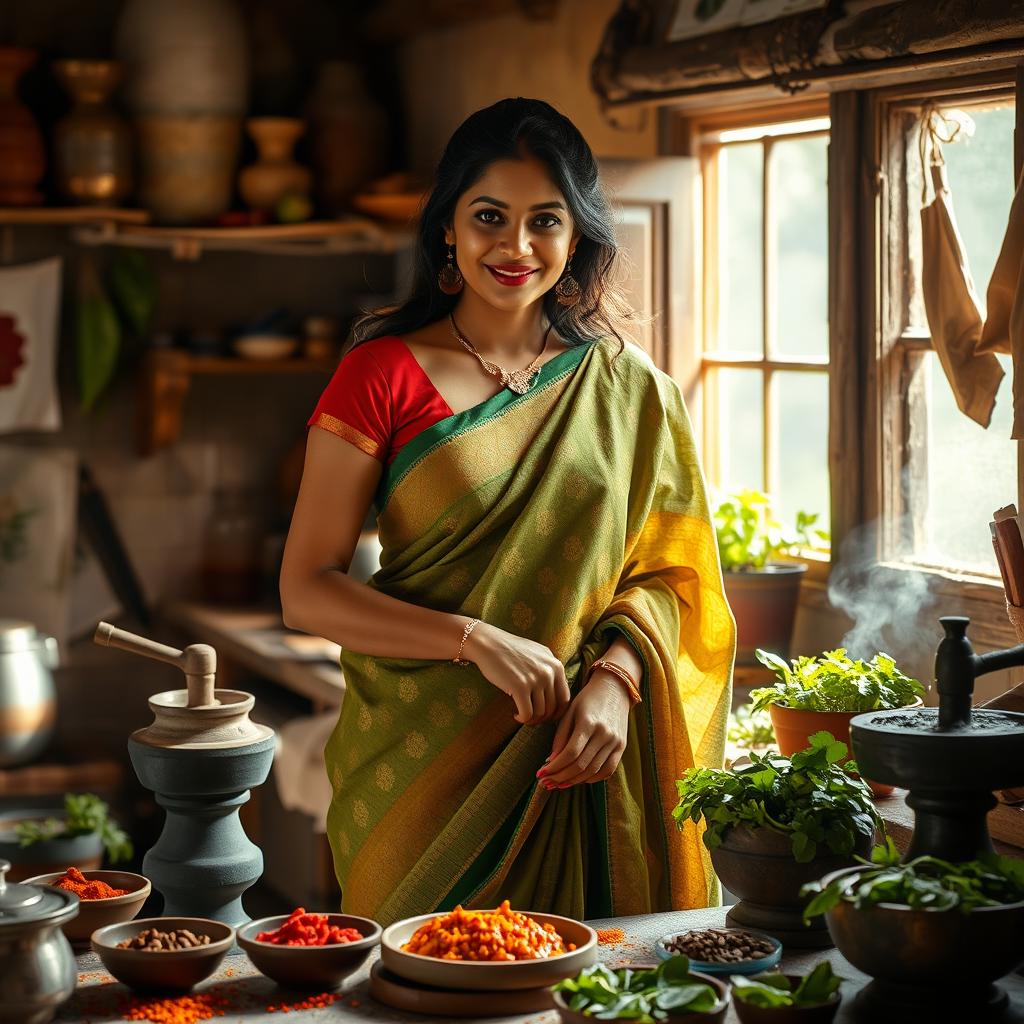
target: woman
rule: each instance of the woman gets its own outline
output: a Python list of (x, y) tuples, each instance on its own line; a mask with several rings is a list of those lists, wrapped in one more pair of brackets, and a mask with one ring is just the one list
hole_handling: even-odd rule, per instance
[[(679, 834), (672, 820), (676, 779), (692, 764), (721, 764), (735, 638), (690, 426), (677, 385), (619, 333), (628, 311), (611, 286), (617, 247), (591, 150), (572, 123), (541, 101), (510, 98), (471, 115), (451, 137), (421, 216), (412, 296), (397, 308), (364, 320), (312, 417), (304, 473), (280, 576), (285, 623), (341, 643), (347, 696), (324, 756), (335, 793), (327, 825), (345, 910), (386, 922), (457, 905), (492, 906), (506, 897), (517, 907), (584, 918), (703, 906), (717, 897), (716, 882), (692, 822)], [(377, 505), (382, 567), (366, 585), (344, 575), (371, 500)]]

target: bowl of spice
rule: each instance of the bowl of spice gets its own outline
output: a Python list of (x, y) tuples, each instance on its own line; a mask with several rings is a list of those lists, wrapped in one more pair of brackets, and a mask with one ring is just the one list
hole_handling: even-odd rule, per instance
[(213, 974), (234, 943), (234, 928), (212, 919), (184, 917), (154, 917), (103, 927), (92, 933), (91, 946), (111, 975), (131, 988), (146, 991), (186, 991)]
[(424, 915), (391, 924), (382, 934), (381, 964), (391, 972), (413, 982), (458, 990), (507, 990), (545, 987), (570, 976), (596, 961), (597, 935), (591, 927), (572, 919), (549, 914), (513, 910), (507, 900), (494, 910), (467, 910), (459, 906), (447, 913)]
[(381, 926), (368, 918), (338, 913), (308, 913), (300, 906), (290, 914), (265, 918), (249, 922), (237, 931), (237, 941), (258, 970), (284, 987), (328, 989), (338, 986), (363, 964), (381, 938)]
[(130, 921), (137, 915), (151, 891), (151, 882), (144, 876), (130, 872), (110, 870), (80, 870), (73, 866), (64, 871), (39, 875), (27, 880), (28, 884), (45, 885), (75, 893), (80, 899), (79, 915), (61, 927), (65, 935), (72, 943), (87, 944), (93, 931), (109, 924)]
[(769, 970), (777, 966), (781, 958), (783, 948), (781, 942), (767, 933), (747, 929), (731, 928), (707, 928), (666, 935), (657, 940), (655, 948), (657, 954), (662, 960), (681, 954), (688, 957), (692, 968), (705, 974), (724, 975), (747, 975)]

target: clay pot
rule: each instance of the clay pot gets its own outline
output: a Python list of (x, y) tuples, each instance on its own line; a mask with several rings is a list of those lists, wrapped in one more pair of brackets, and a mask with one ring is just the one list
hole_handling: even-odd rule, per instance
[(291, 118), (260, 117), (247, 119), (246, 128), (258, 147), (259, 155), (257, 163), (243, 169), (239, 177), (239, 192), (249, 208), (274, 212), (283, 197), (291, 195), (308, 196), (312, 184), (310, 171), (292, 159), (292, 148), (305, 129), (302, 120)]
[(142, 115), (204, 115), (241, 116), (246, 109), (248, 94), (248, 50), (245, 25), (234, 0), (129, 0), (120, 17), (116, 32), (116, 51), (125, 68), (125, 100), (131, 110)]
[(76, 204), (117, 204), (130, 194), (132, 185), (131, 140), (128, 125), (106, 104), (121, 78), (121, 68), (116, 62), (69, 60), (54, 62), (55, 75), (75, 102), (74, 109), (55, 126), (56, 184), (62, 197)]
[(158, 222), (171, 225), (194, 224), (214, 219), (229, 208), (241, 137), (240, 118), (215, 116), (153, 116), (140, 118), (137, 122), (141, 169), (140, 200)]
[(358, 189), (381, 171), (387, 139), (387, 121), (385, 113), (366, 92), (360, 67), (340, 60), (322, 64), (307, 109), (311, 130), (311, 146), (319, 204), (331, 215), (344, 212), (350, 198)]
[(44, 198), (37, 188), (46, 170), (45, 154), (42, 137), (32, 115), (17, 97), (17, 85), (22, 74), (35, 63), (36, 55), (35, 51), (12, 47), (0, 47), (0, 206), (29, 206), (42, 204)]
[(808, 567), (802, 564), (781, 563), (768, 565), (762, 569), (743, 572), (727, 572), (723, 574), (725, 593), (737, 625), (736, 666), (760, 666), (754, 652), (759, 648), (771, 651), (784, 659), (788, 659), (802, 577)]
[[(850, 736), (850, 721), (864, 712), (826, 712), (793, 708), (780, 704), (771, 704), (769, 710), (779, 750), (784, 755), (789, 756), (810, 747), (810, 737), (819, 731), (827, 731), (847, 745), (852, 754), (852, 746)], [(866, 780), (876, 797), (885, 797), (892, 794), (894, 787)], [(912, 707), (922, 706), (922, 700), (916, 699)]]
[[(800, 895), (801, 886), (854, 863), (853, 856), (833, 855), (824, 844), (819, 849), (819, 856), (806, 863), (797, 862), (793, 856), (790, 836), (767, 828), (750, 828), (739, 825), (729, 829), (720, 846), (709, 852), (715, 871), (725, 888), (740, 898), (740, 902), (730, 909), (726, 919), (729, 926), (754, 928), (768, 933), (788, 946), (796, 948), (826, 948), (832, 945), (824, 919), (820, 916), (805, 926), (800, 915), (808, 900)], [(854, 853), (867, 857), (871, 844), (870, 837), (862, 837)]]

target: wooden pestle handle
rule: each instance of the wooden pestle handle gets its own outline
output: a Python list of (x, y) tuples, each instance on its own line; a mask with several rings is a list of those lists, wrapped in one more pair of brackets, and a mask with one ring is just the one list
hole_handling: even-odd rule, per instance
[(176, 666), (185, 673), (188, 693), (187, 707), (208, 706), (219, 703), (215, 696), (216, 653), (214, 648), (205, 644), (188, 645), (183, 651), (118, 628), (101, 620), (96, 629), (93, 641), (100, 645), (115, 647)]

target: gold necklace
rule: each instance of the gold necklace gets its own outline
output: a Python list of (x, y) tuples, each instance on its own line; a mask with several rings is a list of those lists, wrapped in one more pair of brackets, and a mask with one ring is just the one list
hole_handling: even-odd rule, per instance
[(448, 318), (453, 335), (459, 343), (478, 359), (485, 370), (493, 376), (498, 377), (503, 386), (520, 395), (525, 394), (532, 386), (535, 378), (539, 372), (539, 362), (546, 349), (551, 326), (545, 331), (541, 352), (527, 367), (510, 371), (484, 358), (458, 328), (451, 312)]

